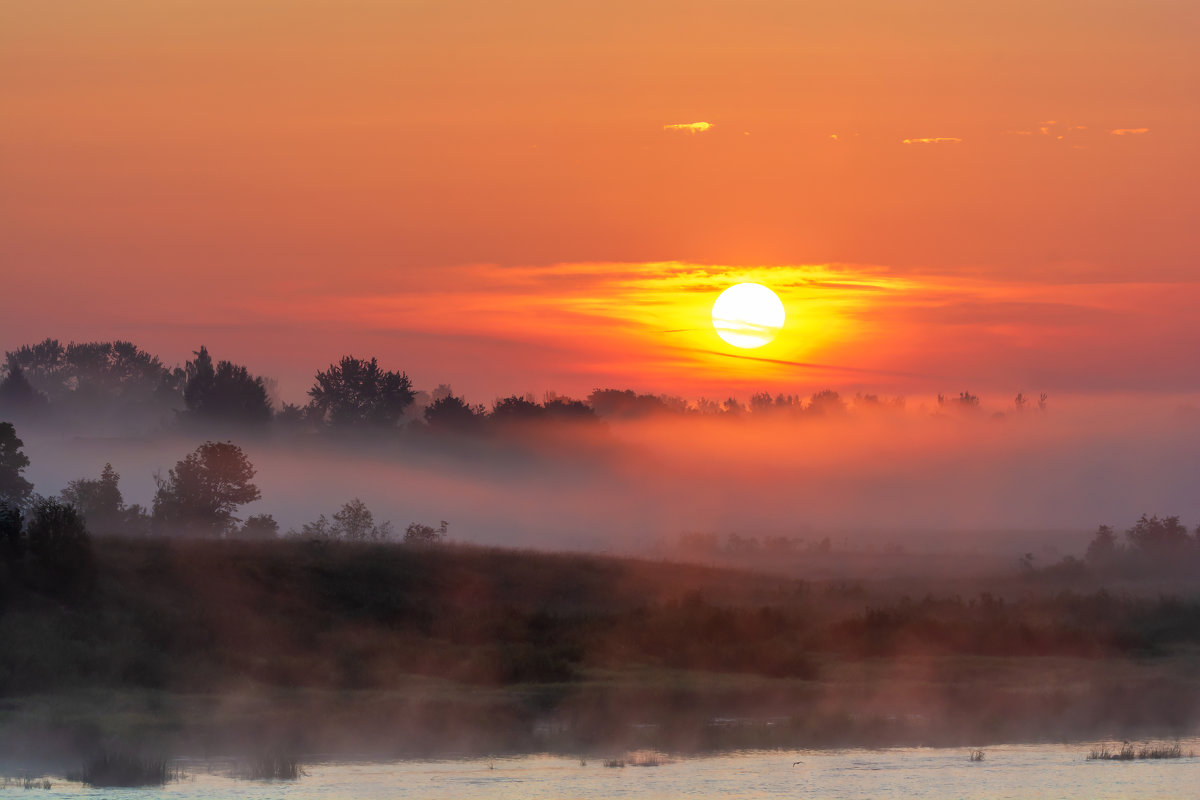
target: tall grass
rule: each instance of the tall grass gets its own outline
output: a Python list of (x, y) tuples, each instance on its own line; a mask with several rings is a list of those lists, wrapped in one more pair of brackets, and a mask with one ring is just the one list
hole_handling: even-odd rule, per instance
[(84, 764), (79, 772), (67, 776), (69, 780), (77, 781), (97, 788), (132, 788), (165, 785), (168, 781), (178, 780), (182, 775), (181, 771), (172, 766), (166, 759), (156, 758), (145, 758), (129, 754), (113, 753), (101, 753)]
[(249, 780), (295, 780), (307, 774), (303, 769), (296, 757), (287, 754), (277, 753), (260, 754), (249, 760), (238, 777)]
[(1106, 744), (1098, 749), (1092, 749), (1087, 756), (1087, 760), (1101, 760), (1122, 761), (1181, 758), (1183, 754), (1180, 743), (1157, 745), (1144, 745), (1136, 747), (1128, 742), (1124, 742), (1119, 750), (1112, 750)]

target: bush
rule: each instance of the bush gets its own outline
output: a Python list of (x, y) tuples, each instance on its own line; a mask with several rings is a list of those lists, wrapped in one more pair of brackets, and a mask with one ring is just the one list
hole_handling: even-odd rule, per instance
[(34, 563), (53, 576), (70, 580), (78, 580), (90, 572), (92, 565), (91, 540), (83, 520), (74, 507), (51, 499), (43, 499), (36, 503), (27, 526), (26, 537), (29, 554)]

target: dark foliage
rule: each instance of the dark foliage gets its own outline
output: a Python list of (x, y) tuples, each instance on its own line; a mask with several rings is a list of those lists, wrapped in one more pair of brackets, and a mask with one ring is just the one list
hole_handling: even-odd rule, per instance
[(424, 409), (423, 416), (430, 429), (442, 433), (446, 432), (469, 434), (478, 431), (483, 417), (483, 409), (468, 405), (462, 398), (450, 395), (436, 399)]
[(270, 513), (250, 516), (236, 533), (236, 538), (248, 540), (270, 540), (278, 537), (279, 524)]
[(129, 537), (149, 534), (150, 519), (144, 509), (139, 505), (126, 506), (119, 486), (120, 476), (110, 464), (106, 463), (98, 479), (79, 479), (71, 481), (61, 493), (62, 500), (73, 507), (83, 516), (91, 533), (102, 536), (124, 535)]
[(24, 526), (24, 517), (21, 507), (6, 500), (0, 499), (0, 558), (11, 564), (19, 561), (24, 556), (26, 549), (26, 542)]
[(165, 759), (139, 757), (134, 755), (118, 753), (101, 753), (86, 762), (78, 773), (69, 774), (68, 779), (80, 782), (98, 788), (133, 788), (162, 786), (171, 781), (179, 779), (180, 773)]
[(209, 441), (200, 446), (169, 471), (166, 479), (156, 478), (158, 487), (154, 500), (154, 523), (157, 530), (170, 534), (218, 537), (230, 534), (239, 520), (233, 515), (238, 506), (260, 499), (261, 493), (252, 480), (256, 471), (242, 450), (234, 444)]
[(33, 485), (21, 475), (30, 462), (29, 458), (20, 450), (25, 444), (16, 434), (14, 426), (8, 422), (0, 422), (0, 499), (16, 505), (24, 503), (32, 493)]
[(18, 366), (33, 386), (48, 396), (51, 406), (69, 413), (92, 416), (116, 412), (147, 415), (154, 419), (161, 411), (177, 407), (184, 377), (182, 371), (169, 369), (156, 357), (125, 341), (76, 343), (62, 345), (58, 340), (47, 339), (35, 345), (22, 347), (6, 354), (9, 373)]
[(25, 375), (24, 370), (18, 362), (9, 365), (8, 371), (4, 379), (0, 381), (0, 412), (10, 412), (27, 416), (41, 411), (49, 404), (48, 398), (31, 384)]
[(189, 414), (193, 420), (240, 425), (263, 425), (271, 419), (272, 412), (263, 378), (250, 375), (246, 367), (222, 360), (215, 366), (206, 348), (202, 346), (195, 354), (195, 359), (186, 364), (187, 379), (184, 390), (184, 400)]
[(53, 579), (60, 582), (63, 588), (75, 588), (90, 575), (93, 566), (91, 540), (83, 519), (73, 507), (55, 500), (46, 499), (35, 503), (26, 526), (26, 538), (29, 557), (33, 563)]
[(396, 425), (414, 399), (411, 382), (405, 373), (381, 370), (375, 357), (367, 360), (346, 356), (337, 364), (331, 365), (327, 371), (317, 373), (315, 382), (309, 393), (316, 416), (334, 427), (375, 427)]

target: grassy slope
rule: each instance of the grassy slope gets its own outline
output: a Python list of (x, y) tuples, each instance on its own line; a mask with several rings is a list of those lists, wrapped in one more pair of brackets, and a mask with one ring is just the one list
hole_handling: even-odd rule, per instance
[(297, 542), (108, 541), (97, 542), (93, 583), (71, 587), (27, 567), (0, 573), (0, 746), (89, 748), (112, 740), (154, 742), (195, 753), (273, 744), (305, 751), (351, 751), (378, 754), (544, 748), (578, 750), (645, 744), (683, 748), (909, 743), (981, 744), (1001, 739), (1064, 738), (1187, 730), (1200, 707), (1194, 648), (1200, 636), (1196, 603), (1066, 594), (1033, 584), (997, 585), (994, 593), (961, 599), (980, 585), (924, 585), (929, 597), (913, 601), (882, 585), (821, 584), (687, 565), (599, 557), (453, 547), (422, 550), (395, 546), (318, 546)]

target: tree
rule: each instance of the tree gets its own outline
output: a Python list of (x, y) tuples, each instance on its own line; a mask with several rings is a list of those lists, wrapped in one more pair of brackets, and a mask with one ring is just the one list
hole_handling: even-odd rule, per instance
[(427, 525), (414, 522), (407, 526), (403, 539), (404, 543), (408, 545), (421, 545), (426, 546), (439, 544), (446, 538), (448, 530), (448, 523), (443, 519), (437, 529)]
[(339, 511), (333, 514), (332, 521), (323, 514), (313, 523), (304, 524), (298, 535), (294, 530), (288, 535), (316, 541), (385, 541), (391, 538), (392, 528), (390, 520), (376, 525), (372, 514), (364, 503), (357, 497), (343, 505)]
[(20, 450), (25, 444), (16, 435), (14, 426), (8, 422), (0, 422), (0, 501), (5, 501), (12, 505), (19, 506), (24, 504), (32, 492), (34, 485), (24, 478), (21, 474), (30, 463), (29, 458)]
[(452, 395), (447, 395), (438, 398), (424, 409), (423, 416), (430, 429), (439, 432), (449, 432), (468, 433), (477, 430), (480, 422), (482, 409), (468, 405), (463, 399)]
[(383, 541), (389, 538), (391, 534), (391, 522), (385, 522), (380, 525), (375, 525), (372, 513), (360, 499), (354, 497), (352, 501), (345, 503), (339, 511), (333, 515), (334, 522), (340, 538), (351, 541)]
[(1086, 562), (1097, 566), (1104, 566), (1112, 563), (1118, 554), (1118, 545), (1115, 533), (1109, 525), (1100, 525), (1092, 541), (1087, 548), (1085, 555)]
[(71, 343), (64, 346), (58, 340), (48, 339), (35, 345), (27, 345), (6, 354), (9, 375), (19, 367), (31, 385), (47, 395), (52, 407), (82, 413), (94, 414), (113, 411), (142, 415), (149, 411), (161, 411), (178, 406), (184, 375), (183, 370), (170, 370), (157, 358), (126, 341)]
[(145, 511), (139, 505), (125, 506), (119, 484), (120, 476), (110, 463), (106, 463), (98, 479), (79, 479), (71, 481), (60, 494), (63, 501), (75, 507), (84, 518), (91, 532), (97, 535), (132, 535), (145, 533), (147, 526)]
[(545, 414), (545, 408), (535, 402), (532, 398), (515, 395), (495, 401), (490, 419), (494, 422), (504, 424), (537, 421), (543, 418)]
[(405, 373), (381, 370), (375, 357), (369, 361), (346, 356), (326, 371), (317, 373), (315, 383), (308, 393), (319, 418), (336, 427), (377, 426), (393, 426), (398, 422), (414, 399), (411, 382)]
[(270, 420), (272, 412), (264, 380), (249, 373), (246, 367), (233, 364), (229, 361), (220, 361), (214, 368), (212, 359), (205, 347), (194, 353), (195, 359), (186, 364), (187, 381), (184, 390), (184, 401), (190, 415), (197, 419), (238, 424), (263, 424)]
[(89, 571), (92, 563), (91, 542), (85, 523), (74, 507), (52, 499), (44, 499), (35, 503), (28, 523), (26, 532), (28, 552), (33, 561), (51, 575), (70, 580), (80, 578)]
[(277, 538), (279, 525), (270, 513), (250, 516), (236, 534), (238, 539), (253, 540), (268, 540)]
[(10, 411), (16, 413), (27, 413), (40, 411), (48, 405), (48, 398), (31, 384), (20, 364), (15, 363), (10, 365), (6, 376), (0, 383), (0, 411)]
[(229, 442), (221, 443), (209, 441), (200, 446), (169, 471), (166, 479), (156, 477), (157, 490), (154, 500), (154, 520), (157, 528), (179, 534), (221, 537), (231, 534), (239, 520), (233, 515), (238, 506), (260, 499), (262, 494), (252, 480), (255, 474), (254, 467), (241, 449)]
[(20, 560), (25, 552), (24, 516), (20, 507), (0, 498), (0, 557), (10, 564)]
[(593, 422), (598, 420), (597, 415), (589, 405), (582, 401), (567, 397), (549, 393), (543, 403), (546, 418), (557, 421), (572, 422)]
[(815, 415), (840, 415), (846, 413), (846, 403), (836, 391), (826, 389), (812, 395), (809, 403), (805, 409), (807, 413)]
[(1149, 518), (1144, 513), (1132, 527), (1126, 531), (1126, 536), (1132, 546), (1139, 552), (1148, 556), (1158, 558), (1167, 557), (1181, 553), (1190, 547), (1193, 543), (1185, 526), (1180, 523), (1179, 517), (1173, 516), (1160, 519), (1156, 515)]

